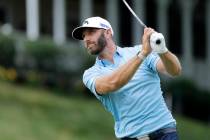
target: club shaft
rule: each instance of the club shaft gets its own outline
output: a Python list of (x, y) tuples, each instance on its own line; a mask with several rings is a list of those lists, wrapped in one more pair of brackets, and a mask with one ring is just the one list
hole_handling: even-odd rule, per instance
[(129, 5), (126, 1), (127, 0), (123, 0), (124, 5), (125, 4), (129, 11), (130, 11), (140, 24), (141, 25), (145, 28), (147, 27), (142, 21), (136, 14)]

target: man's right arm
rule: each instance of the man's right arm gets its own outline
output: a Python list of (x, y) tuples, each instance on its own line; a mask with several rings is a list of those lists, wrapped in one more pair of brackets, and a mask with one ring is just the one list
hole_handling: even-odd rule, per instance
[(150, 46), (150, 41), (149, 43), (150, 36), (154, 31), (153, 29), (149, 28), (145, 28), (144, 30), (144, 34), (142, 38), (142, 49), (141, 53), (127, 61), (125, 64), (121, 66), (115, 71), (109, 75), (98, 77), (95, 82), (95, 89), (98, 94), (106, 94), (110, 92), (114, 91), (122, 87), (126, 84), (127, 84), (130, 79), (131, 79), (142, 62), (143, 61), (142, 56), (145, 57), (149, 54), (152, 50)]
[(137, 56), (136, 56), (132, 58), (126, 63), (121, 66), (116, 70), (112, 73), (108, 75), (98, 77), (95, 82), (95, 89), (98, 94), (105, 94), (116, 90), (120, 88), (126, 84), (128, 83), (128, 82), (133, 76), (140, 65), (142, 63), (143, 59), (141, 59)]

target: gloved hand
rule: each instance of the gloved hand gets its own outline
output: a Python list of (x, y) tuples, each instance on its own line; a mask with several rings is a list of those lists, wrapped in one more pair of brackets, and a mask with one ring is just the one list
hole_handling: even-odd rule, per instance
[(165, 44), (165, 40), (163, 35), (160, 33), (154, 32), (156, 33), (152, 33), (150, 37), (150, 45), (154, 53), (155, 52), (159, 54), (162, 54), (167, 52), (168, 50)]

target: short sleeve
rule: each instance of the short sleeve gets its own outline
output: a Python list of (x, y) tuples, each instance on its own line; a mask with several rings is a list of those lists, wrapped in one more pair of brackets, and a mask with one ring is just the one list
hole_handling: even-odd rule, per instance
[(133, 47), (133, 51), (138, 52), (142, 50), (142, 45), (136, 45)]
[(147, 66), (155, 72), (157, 72), (157, 63), (160, 58), (158, 54), (153, 52), (151, 54), (150, 53), (148, 57), (147, 55), (146, 62)]
[(87, 70), (86, 70), (83, 75), (83, 82), (88, 89), (99, 99), (100, 99), (100, 95), (98, 95), (95, 89), (95, 84), (96, 78), (100, 76), (102, 74), (95, 68), (96, 69), (92, 68), (91, 68)]

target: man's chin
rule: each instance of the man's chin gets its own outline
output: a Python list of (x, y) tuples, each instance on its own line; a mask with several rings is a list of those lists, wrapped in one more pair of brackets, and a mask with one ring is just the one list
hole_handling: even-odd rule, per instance
[(89, 52), (89, 54), (94, 55), (98, 55), (100, 53), (94, 52)]
[(92, 55), (96, 55), (100, 54), (101, 51), (93, 51), (89, 50), (88, 53)]

